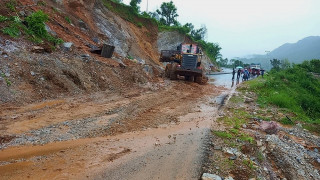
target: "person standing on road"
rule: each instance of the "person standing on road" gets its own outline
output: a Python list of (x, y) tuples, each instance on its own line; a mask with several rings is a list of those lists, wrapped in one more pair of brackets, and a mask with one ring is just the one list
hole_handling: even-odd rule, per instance
[(233, 69), (232, 76), (233, 74), (232, 79), (233, 82), (235, 75), (236, 72), (234, 68)]
[(262, 69), (261, 70), (261, 75), (263, 79), (264, 71), (266, 70)]
[(239, 79), (241, 75), (241, 70), (240, 68), (237, 72), (237, 79)]

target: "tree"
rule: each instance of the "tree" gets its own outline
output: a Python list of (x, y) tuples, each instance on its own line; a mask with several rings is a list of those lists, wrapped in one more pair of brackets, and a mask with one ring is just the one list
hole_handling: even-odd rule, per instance
[(183, 27), (188, 29), (188, 30), (187, 34), (192, 33), (190, 32), (194, 31), (194, 25), (191, 23), (186, 23)]
[(244, 63), (242, 61), (233, 59), (230, 61), (233, 61), (233, 67), (235, 67), (239, 66), (244, 67)]
[(223, 59), (222, 57), (220, 58), (219, 59), (218, 63), (220, 67), (227, 67), (228, 63), (228, 59), (227, 58)]
[(177, 10), (176, 6), (174, 5), (172, 1), (168, 2), (164, 2), (161, 4), (160, 11), (159, 9), (155, 11), (161, 16), (160, 20), (160, 24), (161, 23), (168, 26), (175, 25), (179, 24), (178, 23), (175, 18), (178, 17)]
[(194, 30), (191, 31), (191, 35), (195, 41), (202, 40), (204, 40), (207, 34), (207, 29), (205, 25), (202, 25), (200, 29)]
[(272, 70), (273, 69), (277, 71), (281, 70), (280, 69), (281, 61), (277, 59), (272, 59), (274, 60), (270, 60), (272, 66)]
[(122, 0), (112, 0), (117, 3), (122, 3)]
[(136, 13), (138, 13), (140, 8), (140, 7), (137, 5), (141, 3), (141, 0), (131, 0), (130, 2), (130, 6), (133, 8)]
[(280, 63), (281, 69), (286, 69), (290, 68), (291, 64), (290, 66), (290, 63), (288, 59), (285, 59), (281, 60), (281, 65)]
[(221, 57), (221, 56), (220, 52), (221, 48), (219, 45), (219, 44), (208, 42), (206, 42), (202, 40), (197, 42), (202, 42), (201, 44), (204, 49), (209, 57), (214, 59), (211, 61), (214, 61)]

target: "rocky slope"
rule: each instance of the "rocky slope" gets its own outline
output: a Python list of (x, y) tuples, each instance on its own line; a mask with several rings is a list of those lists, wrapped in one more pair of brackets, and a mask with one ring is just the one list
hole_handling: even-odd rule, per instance
[(212, 127), (212, 135), (211, 146), (208, 147), (208, 160), (203, 170), (208, 173), (203, 175), (203, 179), (214, 176), (219, 178), (224, 177), (229, 180), (234, 179), (241, 180), (254, 179), (269, 180), (279, 179), (284, 180), (288, 179), (297, 180), (320, 180), (320, 155), (319, 151), (320, 143), (319, 135), (304, 129), (300, 123), (293, 125), (283, 125), (278, 122), (284, 118), (290, 119), (292, 115), (288, 112), (276, 107), (268, 106), (262, 107), (257, 101), (257, 95), (247, 89), (246, 83), (240, 85), (235, 93), (229, 95), (231, 98), (226, 100), (226, 105), (220, 109), (219, 116), (217, 120), (218, 124)]
[[(161, 81), (163, 66), (158, 60), (160, 50), (175, 47), (180, 43), (186, 41), (185, 37), (175, 32), (158, 32), (158, 28), (150, 22), (144, 22), (144, 26), (140, 27), (123, 19), (111, 11), (99, 0), (82, 1), (74, 0), (48, 0), (42, 1), (22, 0), (18, 2), (15, 13), (11, 11), (4, 5), (10, 1), (1, 1), (0, 14), (5, 16), (18, 14), (21, 19), (35, 11), (42, 10), (51, 18), (46, 24), (46, 28), (49, 33), (64, 40), (68, 44), (57, 46), (55, 51), (51, 53), (43, 52), (37, 53), (36, 46), (46, 49), (47, 44), (34, 44), (25, 37), (19, 38), (12, 38), (0, 32), (0, 72), (2, 76), (0, 80), (0, 103), (26, 103), (82, 93), (89, 93), (97, 91), (111, 91), (116, 92), (138, 87), (142, 88), (152, 86), (152, 84)], [(89, 51), (101, 46), (107, 44), (115, 46), (115, 51), (112, 58), (104, 58)], [(208, 58), (205, 58), (203, 65), (208, 67)], [(131, 60), (126, 57), (135, 58)]]

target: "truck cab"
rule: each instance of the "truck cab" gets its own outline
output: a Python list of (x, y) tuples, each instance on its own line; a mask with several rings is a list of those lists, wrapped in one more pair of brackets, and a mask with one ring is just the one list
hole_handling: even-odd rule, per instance
[(201, 68), (201, 64), (202, 52), (198, 45), (194, 44), (182, 43), (177, 48), (177, 50), (162, 50), (161, 53), (160, 58), (160, 62), (169, 62), (166, 66), (166, 68), (165, 75), (171, 79), (177, 79), (177, 76), (184, 76), (186, 80), (193, 81), (193, 80), (197, 82), (204, 76)]

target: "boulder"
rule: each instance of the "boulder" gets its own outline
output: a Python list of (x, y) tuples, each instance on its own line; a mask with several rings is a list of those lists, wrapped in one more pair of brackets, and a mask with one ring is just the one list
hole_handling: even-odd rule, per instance
[(204, 173), (201, 178), (201, 180), (221, 180), (223, 179), (219, 176), (215, 174)]
[(57, 36), (57, 33), (50, 28), (47, 24), (45, 24), (45, 28), (48, 33), (54, 36)]
[(276, 134), (279, 130), (279, 124), (278, 126), (277, 122), (271, 121), (270, 122), (266, 121), (262, 121), (259, 126), (260, 129), (268, 134)]
[(38, 53), (44, 53), (45, 51), (45, 49), (43, 47), (39, 46), (32, 46), (31, 51), (31, 52)]
[(62, 44), (63, 49), (66, 51), (70, 51), (72, 49), (73, 43), (71, 42), (66, 42)]

